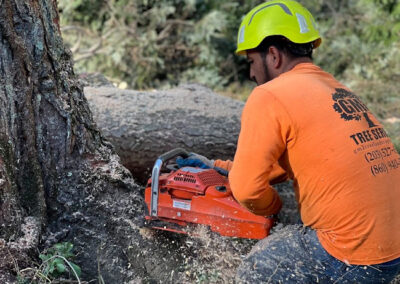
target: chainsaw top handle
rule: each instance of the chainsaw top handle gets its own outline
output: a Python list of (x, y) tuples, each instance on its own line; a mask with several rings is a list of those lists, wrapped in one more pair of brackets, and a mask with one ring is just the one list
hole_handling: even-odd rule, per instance
[(180, 156), (183, 158), (187, 158), (189, 155), (189, 153), (185, 150), (181, 148), (176, 148), (174, 149), (169, 151), (159, 156), (158, 159), (162, 161), (163, 162), (165, 162), (173, 158)]

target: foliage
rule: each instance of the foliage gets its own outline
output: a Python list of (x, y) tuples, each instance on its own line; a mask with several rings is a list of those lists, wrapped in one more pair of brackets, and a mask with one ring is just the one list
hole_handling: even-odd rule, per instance
[(29, 267), (20, 270), (16, 264), (17, 278), (17, 283), (21, 284), (36, 283), (88, 283), (85, 281), (82, 282), (79, 278), (81, 274), (81, 268), (73, 262), (75, 256), (73, 252), (73, 245), (68, 242), (58, 243), (38, 255), (42, 262), (41, 264), (33, 264)]
[[(323, 44), (316, 54), (316, 62), (328, 71), (332, 73), (355, 91), (380, 118), (393, 116), (400, 114), (400, 97), (397, 90), (400, 86), (399, 58), (400, 60), (399, 43), (400, 31), (399, 27), (400, 5), (397, 1), (387, 0), (361, 0), (357, 1), (317, 1), (326, 3), (320, 7), (320, 11), (327, 11), (315, 14), (322, 25)], [(323, 9), (326, 4), (329, 9)]]
[(70, 46), (75, 55), (76, 66), (79, 71), (97, 71), (119, 81), (126, 81), (130, 87), (136, 89), (175, 85), (182, 81), (198, 81), (213, 87), (220, 85), (225, 85), (239, 78), (238, 74), (242, 67), (235, 63), (239, 60), (233, 55), (236, 27), (240, 20), (241, 15), (253, 5), (261, 1), (248, 1), (240, 6), (241, 1), (193, 0), (166, 0), (160, 1), (140, 0), (136, 1), (122, 0), (79, 0), (73, 1), (61, 0), (59, 4), (61, 15), (64, 37)]
[[(234, 97), (245, 99), (253, 86), (248, 81), (248, 68), (244, 58), (234, 55), (237, 29), (244, 14), (262, 1), (222, 0), (138, 0), (134, 1), (124, 0), (59, 0), (64, 38), (69, 43), (74, 54), (78, 71), (101, 72), (117, 83), (123, 82), (132, 89), (157, 88), (174, 85), (181, 82), (192, 81), (203, 83), (217, 91), (234, 93)], [(360, 0), (350, 1), (300, 0), (304, 5), (309, 8), (316, 19), (323, 39), (322, 45), (316, 51), (314, 56), (316, 64), (334, 75), (355, 91), (380, 118), (394, 116), (400, 114), (400, 96), (397, 91), (400, 87), (400, 50), (399, 46), (400, 26), (400, 3), (396, 0)]]
[(39, 256), (42, 261), (41, 270), (43, 275), (48, 279), (54, 279), (58, 278), (63, 275), (67, 274), (71, 274), (79, 280), (79, 277), (81, 273), (81, 270), (79, 266), (72, 262), (75, 256), (73, 252), (73, 245), (67, 241), (63, 243), (58, 243), (53, 246), (47, 250), (44, 254), (40, 254)]

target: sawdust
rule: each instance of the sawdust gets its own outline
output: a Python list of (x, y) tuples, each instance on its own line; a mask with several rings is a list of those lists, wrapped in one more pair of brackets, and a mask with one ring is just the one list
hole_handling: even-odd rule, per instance
[(162, 261), (169, 272), (169, 279), (165, 279), (161, 281), (159, 276), (157, 276), (159, 263), (157, 265), (157, 260), (149, 264), (149, 279), (141, 279), (146, 283), (208, 283), (234, 283), (234, 277), (237, 269), (240, 264), (242, 259), (251, 249), (257, 241), (252, 240), (223, 237), (216, 233), (211, 231), (207, 226), (199, 225), (191, 225), (185, 228), (188, 234), (179, 234), (167, 231), (158, 230), (147, 228), (140, 230), (140, 234), (149, 241), (160, 243), (160, 249), (171, 252), (175, 255), (172, 265), (170, 258), (168, 263)]
[(139, 229), (139, 233), (143, 238), (148, 239), (153, 239), (155, 237), (155, 233), (154, 229), (149, 228), (145, 227)]
[[(175, 251), (177, 255), (181, 256), (176, 267), (171, 270), (171, 281), (181, 283), (235, 283), (235, 278), (236, 272), (243, 259), (251, 250), (259, 240), (253, 240), (227, 237), (223, 237), (216, 233), (211, 231), (207, 226), (199, 225), (192, 225), (187, 228), (188, 235), (178, 234), (170, 232), (151, 229), (144, 229), (140, 232), (147, 238), (156, 240), (164, 239), (165, 248), (171, 251)], [(284, 230), (284, 224), (277, 224), (272, 231), (272, 233), (278, 230)]]
[(16, 275), (19, 271), (19, 267), (29, 267), (33, 265), (33, 261), (30, 256), (30, 252), (34, 251), (38, 247), (40, 228), (40, 223), (38, 219), (34, 217), (26, 217), (23, 224), (22, 224), (20, 237), (15, 241), (8, 242), (4, 239), (0, 239), (0, 283), (17, 283)]
[(9, 242), (8, 245), (10, 249), (21, 250), (29, 250), (36, 247), (39, 242), (40, 224), (39, 220), (37, 218), (33, 217), (30, 216), (25, 218), (21, 228), (22, 233), (23, 233), (21, 237), (15, 242)]
[(235, 238), (223, 237), (213, 232), (207, 226), (197, 225), (193, 229), (182, 244), (182, 249), (186, 252), (183, 265), (183, 271), (179, 274), (182, 283), (233, 283), (233, 279), (237, 268), (240, 264), (243, 257), (250, 251), (256, 240), (241, 239)]

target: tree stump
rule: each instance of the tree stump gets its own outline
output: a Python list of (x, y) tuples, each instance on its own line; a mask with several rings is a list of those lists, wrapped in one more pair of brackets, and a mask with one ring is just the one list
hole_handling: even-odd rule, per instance
[[(168, 264), (174, 265), (175, 253), (162, 251), (158, 240), (152, 241), (143, 238), (139, 231), (143, 218), (142, 190), (134, 181), (129, 171), (121, 165), (110, 143), (105, 141), (96, 127), (86, 99), (73, 71), (70, 52), (64, 47), (60, 33), (56, 1), (50, 0), (33, 1), (3, 0), (0, 9), (0, 207), (0, 281), (13, 282), (19, 269), (29, 266), (37, 257), (38, 248), (63, 241), (71, 241), (75, 246), (79, 256), (76, 262), (82, 267), (84, 280), (103, 278), (106, 283), (124, 283), (133, 279), (149, 277), (152, 272), (145, 264), (149, 262), (162, 264), (160, 254), (171, 259)], [(171, 276), (167, 269), (164, 274), (154, 276), (159, 280)], [(142, 259), (129, 259), (128, 250), (134, 256), (140, 255)]]

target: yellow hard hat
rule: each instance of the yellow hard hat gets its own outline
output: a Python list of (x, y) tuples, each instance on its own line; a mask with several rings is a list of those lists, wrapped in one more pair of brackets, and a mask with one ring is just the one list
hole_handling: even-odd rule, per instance
[(256, 48), (266, 37), (280, 35), (285, 37), (291, 41), (298, 44), (307, 43), (313, 43), (313, 48), (318, 47), (321, 42), (321, 38), (317, 29), (314, 18), (310, 12), (298, 2), (291, 0), (275, 0), (266, 2), (255, 7), (245, 16), (240, 26), (238, 33), (236, 54), (243, 55), (246, 50)]

